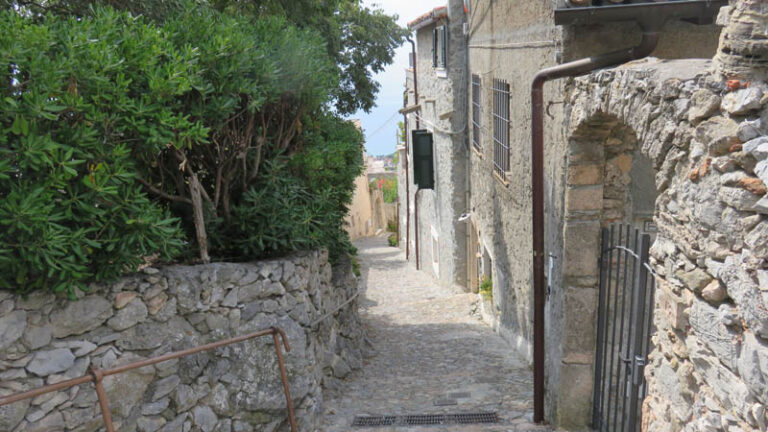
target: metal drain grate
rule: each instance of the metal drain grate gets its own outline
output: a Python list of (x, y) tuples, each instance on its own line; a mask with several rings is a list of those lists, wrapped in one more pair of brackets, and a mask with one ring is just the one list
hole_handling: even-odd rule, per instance
[(443, 414), (428, 414), (393, 416), (355, 416), (351, 426), (362, 427), (391, 426), (423, 426), (434, 425), (457, 424), (477, 424), (498, 423), (499, 419), (496, 412), (473, 412), (471, 413)]
[(397, 417), (393, 416), (356, 416), (353, 421), (352, 426), (365, 427), (383, 426), (387, 426), (395, 424)]
[(446, 423), (446, 415), (442, 414), (426, 414), (422, 415), (407, 415), (403, 417), (403, 425), (411, 426), (418, 425), (438, 425)]
[(497, 413), (493, 412), (486, 413), (485, 411), (481, 413), (475, 413), (455, 414), (454, 417), (456, 423), (461, 424), (470, 424), (493, 423), (498, 423), (499, 419), (498, 418)]

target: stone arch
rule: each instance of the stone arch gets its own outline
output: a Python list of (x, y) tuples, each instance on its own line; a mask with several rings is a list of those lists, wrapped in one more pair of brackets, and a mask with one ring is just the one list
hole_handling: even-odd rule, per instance
[(559, 290), (562, 294), (560, 389), (557, 399), (557, 424), (562, 427), (582, 427), (590, 424), (599, 281), (600, 237), (602, 228), (618, 222), (632, 225), (642, 230), (646, 222), (652, 222), (656, 198), (655, 171), (651, 159), (643, 152), (649, 148), (641, 142), (635, 129), (625, 123), (616, 115), (598, 111), (577, 124), (571, 131), (567, 141), (565, 164), (565, 202), (563, 218), (563, 259)]

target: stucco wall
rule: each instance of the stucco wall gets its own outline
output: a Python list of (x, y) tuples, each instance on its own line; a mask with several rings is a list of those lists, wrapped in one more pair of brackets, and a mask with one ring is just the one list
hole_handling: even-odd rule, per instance
[[(345, 220), (346, 224), (346, 229), (351, 239), (355, 240), (359, 238), (373, 235), (375, 231), (373, 216), (373, 209), (368, 178), (366, 169), (355, 179), (355, 188), (352, 202)], [(365, 153), (363, 150), (363, 160), (366, 160)]]
[[(472, 219), (477, 227), (479, 240), (493, 259), (494, 298), (500, 323), (499, 331), (531, 360), (532, 354), (532, 297), (530, 149), (530, 88), (533, 76), (540, 69), (559, 63), (606, 52), (636, 44), (640, 36), (639, 28), (633, 23), (556, 28), (550, 1), (492, 1), (473, 3), (470, 20), (469, 57), (470, 74), (480, 75), (482, 82), (482, 151), (472, 153), (470, 166)], [(547, 388), (566, 391), (567, 384), (559, 384), (562, 356), (559, 352), (564, 325), (562, 312), (565, 299), (562, 275), (563, 226), (565, 211), (565, 171), (567, 132), (561, 125), (566, 122), (565, 89), (567, 80), (556, 80), (545, 85), (545, 102), (548, 106), (545, 122), (545, 211), (546, 253), (551, 256), (553, 268), (547, 304)], [(653, 55), (664, 58), (711, 57), (715, 52), (719, 30), (713, 26), (696, 26), (686, 23), (668, 23), (661, 32), (659, 46)], [(493, 176), (492, 82), (494, 78), (504, 79), (510, 84), (511, 100), (509, 185)], [(547, 419), (557, 419), (558, 390), (547, 392)]]
[[(459, 216), (466, 211), (465, 185), (466, 179), (466, 138), (465, 47), (462, 26), (464, 21), (463, 2), (459, 0), (450, 0), (449, 5), (449, 19), (444, 22), (448, 25), (449, 38), (447, 66), (444, 70), (436, 70), (432, 64), (432, 31), (434, 24), (416, 31), (418, 84), (420, 111), (408, 115), (407, 129), (409, 134), (416, 126), (416, 115), (420, 116), (420, 127), (433, 132), (435, 162), (435, 189), (418, 191), (410, 176), (411, 212), (418, 205), (419, 258), (421, 269), (433, 275), (444, 286), (466, 286), (466, 225), (458, 220)], [(412, 220), (410, 228), (413, 247), (410, 253), (415, 254), (416, 221)], [(409, 92), (409, 104), (414, 104), (413, 93)], [(405, 210), (405, 205), (401, 202), (401, 221)], [(412, 151), (409, 147), (410, 166), (412, 170)], [(413, 80), (408, 80), (409, 90), (413, 89)], [(405, 189), (401, 186), (401, 191), (405, 196)]]
[[(348, 264), (331, 269), (326, 252), (299, 253), (284, 259), (244, 264), (223, 263), (195, 266), (173, 266), (160, 269), (150, 268), (108, 286), (96, 286), (93, 292), (73, 302), (41, 291), (24, 298), (0, 291), (0, 396), (86, 375), (90, 367), (106, 368), (276, 326), (285, 330), (292, 350), (284, 355), (300, 430), (312, 430), (320, 424), (323, 400), (321, 386), (335, 385), (333, 381), (362, 366), (363, 334), (355, 301), (314, 328), (309, 324), (336, 307), (356, 292), (359, 285)], [(287, 430), (285, 400), (272, 338), (261, 338), (108, 377), (103, 380), (115, 424), (120, 431), (266, 431)], [(94, 432), (103, 427), (94, 388), (87, 384), (0, 407), (0, 430), (24, 432), (62, 431)]]

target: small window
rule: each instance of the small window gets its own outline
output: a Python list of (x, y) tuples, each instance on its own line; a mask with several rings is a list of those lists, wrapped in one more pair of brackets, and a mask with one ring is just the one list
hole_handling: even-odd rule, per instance
[(477, 75), (473, 74), (472, 77), (472, 143), (477, 150), (481, 150), (481, 78)]
[(509, 158), (510, 96), (510, 86), (505, 80), (493, 79), (493, 130), (494, 152), (493, 163), (494, 161), (494, 172), (499, 175), (502, 179), (506, 180), (506, 175), (509, 170)]
[(448, 42), (447, 29), (446, 25), (436, 26), (433, 30), (433, 67), (438, 68), (446, 68), (447, 62), (447, 48)]

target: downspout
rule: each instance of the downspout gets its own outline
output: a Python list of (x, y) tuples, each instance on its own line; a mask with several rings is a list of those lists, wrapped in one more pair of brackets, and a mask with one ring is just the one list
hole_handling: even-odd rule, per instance
[[(406, 260), (409, 261), (410, 243), (410, 194), (409, 161), (409, 152), (408, 123), (407, 114), (403, 113), (404, 125), (403, 129), (404, 135), (404, 156), (405, 173), (406, 203)], [(407, 89), (406, 91), (404, 101), (404, 109), (407, 105), (408, 100)]]
[[(465, 35), (464, 70), (463, 94), (465, 95), (465, 113), (464, 117), (465, 123), (464, 129), (466, 132), (466, 149), (467, 153), (465, 175), (465, 208), (467, 213), (470, 217), (465, 223), (465, 231), (466, 257), (465, 261), (466, 269), (466, 285), (468, 292), (472, 291), (471, 287), (472, 283), (470, 275), (470, 264), (477, 261), (470, 258), (474, 255), (471, 246), (471, 231), (473, 226), (471, 217), (471, 178), (472, 130), (469, 119), (471, 107), (470, 84), (471, 78), (469, 56), (470, 20), (468, 17), (466, 21), (467, 31)], [(469, 14), (465, 5), (465, 15)]]
[[(415, 41), (414, 41), (409, 34), (405, 39), (411, 44), (412, 50), (411, 54), (413, 63), (414, 89), (414, 96), (415, 100), (414, 104), (417, 105), (419, 104), (418, 81), (417, 79), (418, 71), (416, 51)], [(419, 116), (417, 113), (416, 118), (416, 129), (420, 128)]]
[[(414, 91), (415, 105), (419, 105), (418, 81), (417, 79), (418, 71), (415, 40), (414, 41), (409, 34), (405, 39), (411, 44), (412, 50), (413, 71), (414, 81)], [(414, 195), (414, 221), (415, 241), (416, 269), (420, 270), (419, 253), (418, 208), (418, 194), (419, 190), (418, 187)], [(420, 123), (418, 109), (416, 115), (416, 130), (420, 129)], [(409, 155), (406, 151), (406, 157)]]
[(421, 189), (417, 187), (414, 196), (414, 222), (415, 244), (416, 266), (417, 271), (420, 269), (419, 250), (419, 231), (418, 208), (418, 194)]
[(643, 33), (641, 43), (634, 47), (574, 61), (540, 70), (534, 77), (532, 85), (532, 140), (531, 144), (532, 160), (532, 203), (533, 257), (534, 321), (533, 335), (534, 351), (533, 355), (534, 369), (534, 423), (544, 423), (545, 355), (545, 310), (546, 292), (544, 270), (544, 146), (543, 124), (544, 118), (543, 87), (545, 82), (558, 78), (579, 76), (597, 69), (617, 65), (648, 56), (655, 49), (658, 39), (658, 30), (665, 20), (657, 16), (656, 22), (649, 26), (647, 21), (640, 23)]

